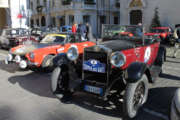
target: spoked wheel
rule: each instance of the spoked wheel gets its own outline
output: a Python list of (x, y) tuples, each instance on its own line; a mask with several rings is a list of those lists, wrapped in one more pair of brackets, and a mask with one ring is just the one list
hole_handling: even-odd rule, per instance
[(142, 105), (146, 102), (148, 94), (148, 80), (146, 76), (147, 75), (143, 75), (141, 79), (135, 83), (128, 83), (126, 89), (125, 93), (124, 98), (123, 108), (125, 116), (124, 117), (129, 119), (130, 118), (134, 118), (136, 116), (139, 109)]
[(135, 93), (133, 99), (133, 106), (136, 111), (137, 111), (139, 107), (143, 104), (143, 99), (145, 95), (145, 86), (143, 82), (139, 83), (135, 91)]

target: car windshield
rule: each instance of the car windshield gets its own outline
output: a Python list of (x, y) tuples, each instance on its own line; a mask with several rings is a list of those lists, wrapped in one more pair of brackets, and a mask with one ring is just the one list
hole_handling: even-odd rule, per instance
[(155, 28), (157, 29), (151, 29), (151, 32), (154, 33), (161, 33), (168, 32), (168, 29), (159, 29)]
[(59, 36), (54, 36), (48, 35), (40, 42), (43, 43), (63, 43), (65, 39), (65, 37)]
[(137, 39), (142, 38), (143, 35), (142, 28), (141, 26), (128, 26), (112, 25), (103, 25), (102, 36), (103, 40), (114, 40), (129, 39), (131, 38), (132, 40), (137, 38), (139, 38)]

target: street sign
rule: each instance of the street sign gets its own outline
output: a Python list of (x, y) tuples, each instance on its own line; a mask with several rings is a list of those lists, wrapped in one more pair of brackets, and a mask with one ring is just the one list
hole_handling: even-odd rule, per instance
[(0, 0), (0, 8), (9, 8), (9, 0)]

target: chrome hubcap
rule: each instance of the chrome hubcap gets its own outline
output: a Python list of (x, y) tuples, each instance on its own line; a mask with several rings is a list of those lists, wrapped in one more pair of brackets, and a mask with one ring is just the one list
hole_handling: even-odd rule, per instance
[(138, 110), (139, 106), (141, 106), (142, 105), (145, 93), (145, 87), (143, 82), (139, 83), (135, 91), (135, 92), (133, 100), (133, 105), (135, 110)]

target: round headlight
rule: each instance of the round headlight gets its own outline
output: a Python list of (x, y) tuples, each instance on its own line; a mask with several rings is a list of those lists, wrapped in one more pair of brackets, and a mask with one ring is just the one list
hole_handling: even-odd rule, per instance
[(21, 61), (21, 57), (18, 55), (16, 55), (15, 58), (15, 62), (19, 63)]
[(29, 55), (30, 58), (33, 59), (34, 59), (34, 53), (32, 51)]
[(70, 48), (69, 49), (67, 53), (67, 56), (69, 60), (73, 61), (77, 59), (79, 55), (78, 51), (77, 46), (73, 46)]
[(119, 52), (115, 52), (113, 53), (112, 53), (111, 57), (111, 61), (110, 61), (113, 66), (117, 67), (121, 67), (125, 64), (126, 60), (126, 57), (123, 53)]

